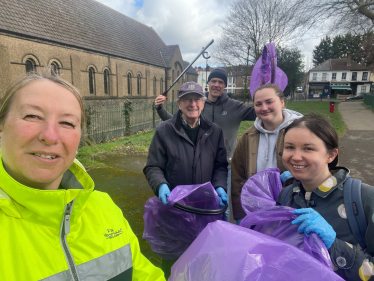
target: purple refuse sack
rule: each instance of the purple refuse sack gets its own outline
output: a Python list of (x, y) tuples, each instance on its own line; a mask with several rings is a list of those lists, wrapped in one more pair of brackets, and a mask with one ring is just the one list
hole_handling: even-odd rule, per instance
[(298, 225), (294, 225), (291, 223), (298, 215), (293, 213), (293, 208), (282, 206), (271, 206), (269, 207), (265, 207), (258, 211), (249, 214), (241, 221), (240, 226), (248, 228), (255, 226), (253, 230), (273, 237), (285, 242), (301, 250), (310, 255), (330, 269), (332, 269), (332, 263), (327, 249), (322, 241), (317, 234), (313, 233), (312, 232), (308, 238), (303, 232), (302, 234), (298, 233)]
[(283, 92), (288, 84), (288, 80), (287, 76), (277, 65), (277, 56), (275, 47), (275, 43), (267, 43), (264, 47), (262, 56), (256, 63), (252, 71), (250, 82), (251, 88), (250, 86), (250, 91), (252, 98), (256, 89), (262, 85), (266, 84), (271, 83), (278, 85)]
[(256, 174), (247, 180), (243, 186), (241, 193), (241, 203), (244, 210), (247, 214), (259, 210), (264, 207), (270, 206), (274, 206), (276, 204), (276, 200), (279, 194), (282, 189), (282, 185), (280, 177), (280, 170), (276, 168), (269, 168)]
[(265, 281), (272, 280), (303, 281), (327, 280), (331, 281), (343, 279), (334, 273), (333, 270), (325, 266), (308, 254), (282, 241), (255, 231), (229, 223), (221, 221), (217, 221), (208, 225), (172, 267), (169, 281), (244, 281)]
[(241, 221), (240, 226), (248, 228), (255, 226), (253, 230), (273, 237), (283, 241), (307, 253), (329, 268), (332, 268), (332, 263), (325, 245), (316, 233), (313, 233), (308, 237), (303, 233), (298, 233), (298, 226), (291, 223), (298, 215), (293, 213), (293, 208), (282, 206), (276, 206), (276, 200), (282, 188), (279, 169), (275, 168), (270, 168), (256, 174), (247, 180), (243, 187), (241, 194), (241, 199), (242, 207), (248, 215)]
[(148, 200), (145, 205), (144, 226), (143, 238), (148, 240), (153, 251), (159, 255), (165, 260), (173, 260), (179, 258), (195, 239), (208, 223), (213, 222), (217, 220), (222, 219), (222, 215), (200, 215), (189, 213), (185, 211), (177, 209), (174, 205), (176, 202), (188, 206), (201, 209), (219, 209), (219, 198), (214, 188), (209, 181), (207, 183), (196, 185), (182, 185), (175, 187), (172, 191), (168, 199), (168, 203), (165, 207), (157, 197), (153, 197)]

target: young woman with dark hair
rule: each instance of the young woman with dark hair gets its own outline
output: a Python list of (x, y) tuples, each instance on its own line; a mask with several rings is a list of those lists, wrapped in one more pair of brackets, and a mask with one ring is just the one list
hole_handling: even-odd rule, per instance
[[(349, 174), (349, 169), (337, 166), (338, 154), (338, 136), (330, 123), (325, 119), (315, 114), (310, 114), (296, 120), (284, 130), (284, 146), (282, 158), (284, 167), (291, 172), (295, 179), (292, 185), (282, 190), (277, 200), (277, 204), (289, 206), (295, 208), (295, 213), (300, 215), (292, 222), (299, 225), (299, 233), (305, 233), (308, 237), (311, 232), (316, 232), (328, 248), (334, 267), (334, 271), (345, 280), (374, 280), (374, 268), (373, 264), (374, 246), (374, 187), (361, 183), (361, 199), (367, 223), (365, 238), (366, 249), (362, 249), (351, 229), (344, 202), (344, 192)], [(285, 191), (286, 197), (282, 196)]]

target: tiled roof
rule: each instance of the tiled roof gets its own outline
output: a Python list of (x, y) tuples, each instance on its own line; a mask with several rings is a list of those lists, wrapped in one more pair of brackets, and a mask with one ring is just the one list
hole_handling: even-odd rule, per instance
[(162, 47), (161, 46), (160, 51), (161, 53), (166, 66), (170, 67), (171, 66), (171, 62), (173, 58), (175, 51), (180, 47), (177, 45), (166, 45)]
[[(369, 68), (354, 61), (345, 58), (341, 59), (331, 59), (327, 60), (320, 64), (316, 67), (310, 70), (313, 71), (322, 71), (337, 70), (335, 71), (342, 70), (358, 71), (361, 70), (370, 70)], [(350, 61), (350, 65), (348, 65), (349, 60)]]
[[(187, 71), (186, 73), (197, 75), (198, 75), (198, 74), (194, 67), (192, 65)], [(183, 61), (184, 67), (184, 69), (189, 66), (190, 63), (186, 61)]]
[(79, 48), (92, 51), (111, 55), (164, 67), (165, 63), (160, 50), (167, 50), (165, 54), (168, 59), (173, 49), (178, 48), (178, 45), (167, 46), (153, 29), (114, 10), (94, 0), (0, 0), (0, 32), (11, 33)]
[(324, 71), (331, 70), (330, 65), (330, 60), (327, 60), (317, 66), (314, 68), (310, 70), (312, 71)]
[(344, 58), (345, 59), (330, 59), (331, 63), (331, 70), (369, 70), (369, 68), (356, 62), (351, 60), (350, 62), (350, 66), (346, 65), (348, 64), (348, 59)]

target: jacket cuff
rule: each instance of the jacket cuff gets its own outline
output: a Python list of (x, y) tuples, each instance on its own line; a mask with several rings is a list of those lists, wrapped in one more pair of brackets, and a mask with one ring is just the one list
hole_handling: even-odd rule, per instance
[(355, 262), (356, 257), (357, 253), (357, 248), (349, 244), (339, 239), (335, 239), (334, 243), (331, 246), (329, 250), (331, 260), (336, 267), (346, 270), (352, 268)]

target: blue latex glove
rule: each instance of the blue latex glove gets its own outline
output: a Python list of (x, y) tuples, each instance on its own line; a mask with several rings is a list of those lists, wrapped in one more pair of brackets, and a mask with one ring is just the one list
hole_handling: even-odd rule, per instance
[(162, 202), (165, 205), (169, 204), (167, 200), (170, 195), (170, 190), (167, 184), (164, 183), (159, 186), (158, 197)]
[(227, 206), (228, 204), (228, 199), (227, 195), (225, 191), (222, 187), (218, 187), (217, 186), (216, 191), (219, 197), (220, 202), (220, 206), (223, 207)]
[(240, 225), (240, 222), (243, 220), (241, 219), (237, 219), (236, 221), (237, 225)]
[(304, 208), (300, 209), (293, 210), (295, 214), (301, 214), (296, 219), (292, 221), (292, 224), (300, 225), (298, 229), (299, 234), (304, 232), (308, 238), (311, 232), (315, 232), (321, 239), (324, 243), (328, 250), (334, 242), (336, 237), (336, 233), (330, 224), (317, 212), (311, 208)]
[(282, 184), (283, 183), (288, 179), (294, 176), (288, 171), (286, 171), (284, 172), (280, 175), (281, 179)]

